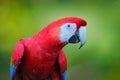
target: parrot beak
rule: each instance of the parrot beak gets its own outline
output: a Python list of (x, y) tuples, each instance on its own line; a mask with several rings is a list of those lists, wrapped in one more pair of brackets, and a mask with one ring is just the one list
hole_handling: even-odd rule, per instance
[(80, 48), (83, 47), (83, 46), (85, 43), (87, 39), (87, 32), (86, 27), (82, 26), (84, 27), (80, 27), (79, 32), (79, 38), (81, 43)]
[(80, 42), (81, 44), (80, 43), (80, 48), (83, 47), (84, 43), (85, 44), (87, 38), (87, 34), (86, 27), (82, 26), (75, 32), (75, 34), (69, 39), (69, 43), (76, 43)]

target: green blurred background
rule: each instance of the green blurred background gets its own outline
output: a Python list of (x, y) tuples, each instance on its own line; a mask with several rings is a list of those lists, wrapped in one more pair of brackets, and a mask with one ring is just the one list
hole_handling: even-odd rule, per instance
[(79, 1), (73, 0), (0, 0), (0, 80), (9, 80), (9, 64), (11, 55), (14, 47), (18, 40), (25, 37), (29, 37), (41, 30), (44, 26), (57, 19), (70, 16), (74, 16), (84, 18), (88, 23), (87, 27), (88, 35), (88, 39), (85, 46), (82, 49), (78, 50), (79, 44), (70, 44), (66, 46), (65, 46), (64, 50), (65, 50), (68, 61), (67, 80), (120, 80), (120, 0), (77, 0)]

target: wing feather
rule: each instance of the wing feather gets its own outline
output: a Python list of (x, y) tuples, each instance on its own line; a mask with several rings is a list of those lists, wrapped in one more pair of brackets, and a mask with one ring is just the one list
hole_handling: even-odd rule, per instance
[(60, 68), (60, 72), (63, 77), (63, 80), (66, 80), (66, 76), (67, 64), (67, 60), (65, 55), (63, 51), (61, 51), (58, 58), (58, 63)]
[(10, 80), (14, 80), (14, 77), (16, 72), (18, 68), (20, 63), (21, 63), (22, 58), (24, 54), (24, 43), (23, 45), (22, 41), (19, 41), (16, 45), (13, 52), (11, 59), (11, 61), (10, 65), (11, 63), (10, 68)]

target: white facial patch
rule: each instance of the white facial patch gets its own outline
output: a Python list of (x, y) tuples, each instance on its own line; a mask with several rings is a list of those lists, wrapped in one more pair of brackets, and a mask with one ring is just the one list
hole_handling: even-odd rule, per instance
[(74, 36), (76, 29), (77, 31), (77, 27), (75, 26), (78, 26), (74, 23), (67, 23), (63, 25), (62, 25), (60, 29), (61, 29), (60, 32), (60, 38), (61, 42), (68, 42), (68, 41), (73, 34)]

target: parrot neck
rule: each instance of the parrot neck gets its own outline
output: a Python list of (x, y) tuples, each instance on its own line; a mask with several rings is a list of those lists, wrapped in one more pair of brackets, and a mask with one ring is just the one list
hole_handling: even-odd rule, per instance
[(46, 31), (42, 31), (40, 32), (34, 36), (33, 37), (38, 43), (40, 46), (42, 48), (48, 51), (49, 52), (53, 52), (54, 53), (60, 51), (66, 44), (67, 43), (63, 43), (59, 40), (56, 40), (50, 37), (50, 35), (48, 35)]

